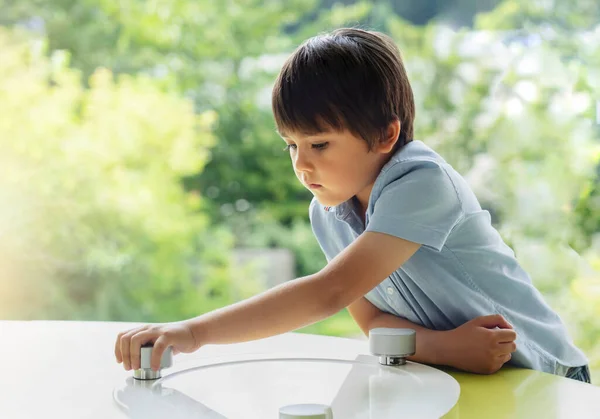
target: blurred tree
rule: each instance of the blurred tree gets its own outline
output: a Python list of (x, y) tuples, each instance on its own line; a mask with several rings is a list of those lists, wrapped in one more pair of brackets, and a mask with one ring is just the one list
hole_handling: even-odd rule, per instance
[[(6, 23), (15, 23), (48, 35), (50, 50), (64, 49), (70, 52), (73, 66), (82, 70), (85, 78), (98, 67), (105, 67), (116, 73), (148, 73), (167, 89), (175, 89), (194, 100), (197, 112), (216, 109), (219, 117), (215, 133), (219, 141), (212, 151), (208, 169), (188, 179), (187, 187), (206, 193), (210, 188), (213, 216), (218, 217), (222, 206), (226, 215), (229, 208), (245, 208), (244, 204), (235, 206), (236, 201), (241, 200), (254, 204), (272, 201), (273, 212), (289, 219), (289, 214), (305, 216), (307, 206), (289, 205), (309, 196), (297, 183), (281, 150), (281, 141), (275, 133), (265, 88), (273, 79), (284, 57), (276, 55), (289, 50), (296, 44), (296, 39), (283, 34), (284, 28), (315, 8), (317, 1), (296, 0), (291, 2), (250, 0), (231, 3), (204, 1), (150, 2), (131, 0), (116, 3), (111, 1), (37, 0), (22, 2), (3, 0), (0, 6)], [(337, 7), (333, 12), (324, 13), (322, 20), (336, 20), (345, 12)], [(256, 104), (262, 93), (264, 104), (262, 108)]]
[[(476, 18), (476, 27), (484, 27), (490, 30), (524, 30), (532, 32), (537, 32), (546, 28), (552, 31), (567, 31), (568, 35), (584, 30), (594, 28), (598, 23), (600, 15), (600, 4), (595, 0), (574, 0), (567, 2), (559, 0), (533, 1), (521, 0), (505, 0), (491, 13), (482, 13)], [(566, 38), (554, 41), (568, 41)]]
[(237, 283), (228, 258), (233, 239), (221, 229), (208, 227), (207, 217), (197, 211), (203, 202), (197, 194), (185, 192), (179, 181), (180, 176), (202, 170), (215, 139), (210, 130), (217, 117), (213, 111), (196, 115), (192, 103), (173, 94), (162, 92), (150, 78), (122, 76), (116, 83), (108, 70), (98, 69), (89, 80), (89, 89), (82, 89), (79, 73), (68, 68), (68, 54), (56, 51), (46, 58), (44, 41), (14, 35), (0, 28), (0, 150), (0, 196), (4, 204), (0, 210), (0, 317), (22, 319), (80, 319), (99, 320), (168, 321), (196, 315), (256, 293), (251, 282)]
[[(20, 1), (0, 0), (0, 9), (5, 23), (24, 27), (48, 35), (50, 51), (65, 50), (70, 52), (73, 66), (82, 70), (85, 80), (98, 66), (107, 67), (116, 75), (124, 73), (148, 74), (164, 91), (177, 91), (194, 101), (197, 113), (215, 109), (218, 116), (213, 132), (218, 140), (210, 152), (206, 171), (184, 175), (184, 183), (187, 189), (208, 197), (203, 206), (215, 224), (228, 221), (227, 226), (238, 226), (246, 230), (258, 224), (261, 217), (271, 218), (290, 226), (295, 218), (304, 220), (304, 230), (308, 231), (307, 206), (311, 195), (297, 181), (291, 169), (289, 158), (282, 150), (283, 142), (275, 133), (270, 107), (270, 87), (287, 53), (305, 37), (305, 32), (286, 35), (292, 25), (302, 17), (318, 9), (318, 1), (295, 0), (291, 2), (250, 0), (230, 3), (205, 1), (149, 2), (130, 0), (116, 3), (103, 1), (43, 0)], [(327, 26), (331, 28), (359, 20), (369, 12), (367, 3), (359, 3), (347, 8), (338, 6), (319, 12), (315, 25), (304, 29), (313, 32)], [(243, 237), (238, 230), (233, 230), (237, 245), (253, 245), (252, 234)], [(282, 235), (274, 233), (276, 237), (268, 241), (277, 246)], [(229, 222), (232, 216), (246, 224)], [(304, 265), (299, 263), (302, 274)]]
[[(421, 26), (436, 21), (442, 21), (455, 27), (466, 26), (472, 26), (474, 16), (479, 13), (491, 10), (501, 2), (501, 0), (447, 0), (443, 1), (435, 0), (370, 0), (370, 4), (374, 9), (383, 8), (388, 8), (394, 13), (414, 25)], [(338, 5), (351, 6), (357, 4), (358, 0), (321, 0), (319, 10), (328, 10)], [(371, 14), (361, 22), (377, 29), (381, 29), (377, 15)], [(319, 12), (315, 10), (313, 14), (307, 16), (300, 21), (300, 26), (312, 22)]]
[[(593, 122), (595, 114), (594, 106), (599, 106), (600, 94), (600, 47), (598, 43), (598, 23), (600, 19), (600, 3), (594, 0), (578, 0), (570, 2), (553, 1), (541, 2), (530, 2), (519, 0), (510, 0), (503, 3), (495, 13), (479, 15), (477, 26), (494, 30), (510, 30), (512, 39), (531, 45), (536, 45), (542, 42), (551, 46), (560, 59), (571, 67), (577, 77), (575, 87), (591, 95), (585, 99), (589, 117)], [(596, 176), (591, 178), (582, 189), (572, 217), (584, 233), (579, 242), (574, 244), (578, 251), (590, 246), (593, 235), (600, 232), (600, 163), (596, 167)], [(600, 121), (596, 121), (596, 130), (600, 132)]]

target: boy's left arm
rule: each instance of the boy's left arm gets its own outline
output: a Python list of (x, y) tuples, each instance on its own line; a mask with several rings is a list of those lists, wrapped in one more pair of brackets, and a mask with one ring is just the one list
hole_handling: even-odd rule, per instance
[(191, 327), (198, 347), (208, 344), (227, 344), (259, 339), (295, 330), (324, 319), (336, 313), (367, 293), (397, 269), (419, 249), (421, 245), (386, 234), (366, 231), (318, 273), (281, 284), (253, 297), (185, 321)]

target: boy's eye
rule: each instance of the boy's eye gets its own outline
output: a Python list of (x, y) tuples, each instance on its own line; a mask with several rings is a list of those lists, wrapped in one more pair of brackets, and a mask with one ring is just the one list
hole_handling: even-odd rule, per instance
[(294, 144), (289, 144), (282, 150), (286, 152), (287, 152), (291, 149), (293, 148), (294, 150), (296, 147), (296, 145)]
[[(312, 148), (319, 150), (321, 150), (327, 147), (328, 146), (328, 142), (326, 142), (322, 143), (312, 144)], [(294, 150), (298, 147), (294, 144), (289, 144), (282, 150), (286, 152), (287, 152), (291, 149), (295, 149)]]

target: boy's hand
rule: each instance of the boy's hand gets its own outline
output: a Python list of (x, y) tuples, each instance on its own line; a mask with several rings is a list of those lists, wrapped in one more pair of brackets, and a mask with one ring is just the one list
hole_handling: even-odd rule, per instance
[(192, 353), (200, 347), (195, 338), (189, 325), (184, 322), (175, 322), (173, 323), (149, 324), (119, 333), (116, 340), (115, 347), (115, 356), (118, 363), (123, 362), (125, 370), (136, 369), (140, 369), (140, 358), (141, 346), (146, 343), (152, 342), (154, 344), (151, 359), (151, 368), (157, 371), (160, 367), (160, 362), (163, 352), (171, 345), (173, 354), (182, 353)]
[(447, 332), (446, 356), (448, 360), (447, 364), (460, 369), (481, 374), (491, 374), (499, 370), (505, 363), (511, 359), (511, 353), (517, 350), (515, 340), (517, 336), (511, 325), (500, 314), (480, 316), (464, 324), (457, 328)]

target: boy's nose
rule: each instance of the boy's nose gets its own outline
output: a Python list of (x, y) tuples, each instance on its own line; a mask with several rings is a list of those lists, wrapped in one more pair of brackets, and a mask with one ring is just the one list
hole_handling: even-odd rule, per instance
[(312, 169), (312, 164), (307, 155), (307, 153), (300, 151), (299, 150), (296, 154), (294, 164), (296, 171), (300, 172), (304, 172), (311, 171)]

